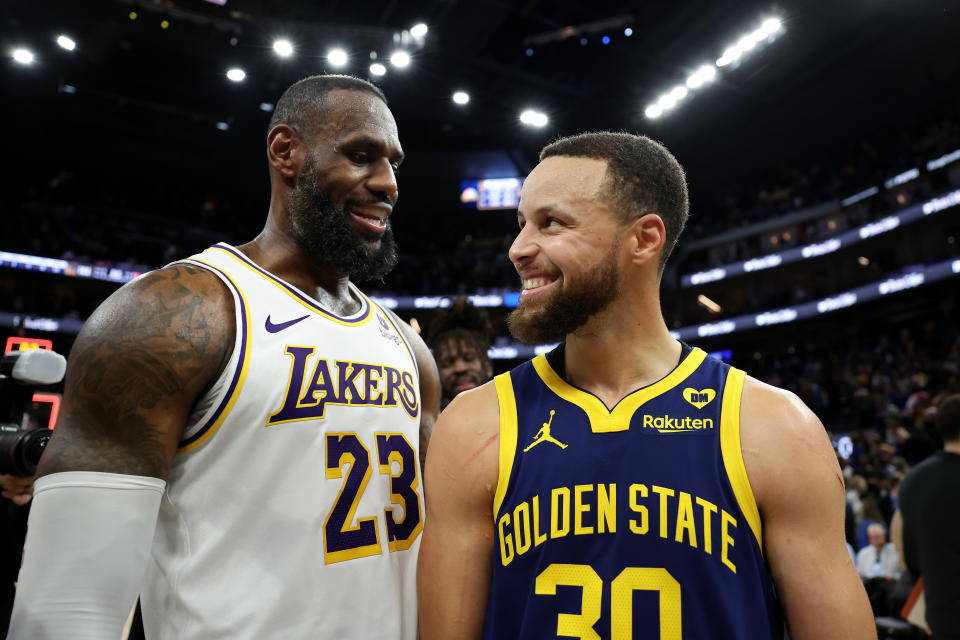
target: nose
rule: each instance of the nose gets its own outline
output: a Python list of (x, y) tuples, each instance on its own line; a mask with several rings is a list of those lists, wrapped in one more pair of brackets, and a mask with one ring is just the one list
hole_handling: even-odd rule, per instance
[(519, 231), (508, 252), (508, 256), (513, 264), (518, 266), (530, 262), (533, 258), (536, 252), (537, 247), (533, 237), (533, 224), (527, 224)]
[(382, 199), (386, 200), (395, 205), (398, 199), (398, 186), (394, 169), (387, 158), (379, 158), (372, 166), (372, 172), (366, 183), (367, 188), (376, 194), (380, 195)]

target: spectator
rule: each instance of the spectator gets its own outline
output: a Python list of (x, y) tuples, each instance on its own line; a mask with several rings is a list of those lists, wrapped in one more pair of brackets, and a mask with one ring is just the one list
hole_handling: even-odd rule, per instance
[(859, 573), (864, 579), (877, 578), (884, 578), (892, 581), (899, 573), (900, 558), (896, 548), (892, 543), (887, 542), (886, 529), (882, 524), (875, 522), (868, 526), (867, 530), (869, 544), (861, 549), (856, 556), (856, 566)]
[(493, 368), (488, 353), (490, 346), (490, 323), (485, 311), (476, 307), (461, 295), (452, 306), (438, 314), (430, 324), (427, 341), (432, 351), (438, 367), (442, 389), (441, 408), (445, 407), (455, 396), (464, 391), (480, 386), (492, 378)]
[(937, 640), (960, 640), (960, 560), (960, 453), (960, 394), (947, 396), (938, 406), (936, 424), (944, 443), (944, 449), (918, 465), (908, 473), (901, 486), (899, 502), (903, 521), (903, 542), (905, 563), (913, 578), (924, 578), (924, 593), (926, 604), (926, 621)]

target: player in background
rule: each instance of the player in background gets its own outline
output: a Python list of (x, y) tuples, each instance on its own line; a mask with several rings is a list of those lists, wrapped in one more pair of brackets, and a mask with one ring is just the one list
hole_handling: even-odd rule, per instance
[(844, 489), (836, 457), (820, 421), (794, 395), (762, 383), (672, 338), (660, 312), (659, 286), (663, 268), (689, 213), (684, 170), (664, 147), (643, 136), (603, 132), (564, 138), (546, 147), (524, 186), (518, 213), (520, 231), (509, 252), (522, 281), (521, 301), (508, 320), (513, 336), (532, 345), (563, 341), (557, 349), (456, 398), (442, 414), (428, 455), (426, 473), (427, 516), (418, 574), (422, 639), (527, 638), (709, 638), (717, 640), (782, 638), (784, 617), (792, 640), (864, 640), (877, 638), (866, 594), (844, 546)]

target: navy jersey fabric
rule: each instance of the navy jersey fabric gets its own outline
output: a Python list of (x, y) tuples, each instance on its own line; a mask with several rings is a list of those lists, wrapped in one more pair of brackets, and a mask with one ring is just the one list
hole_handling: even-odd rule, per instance
[(761, 549), (761, 523), (743, 463), (739, 440), (739, 406), (744, 374), (696, 349), (685, 348), (678, 367), (662, 380), (631, 393), (609, 411), (598, 398), (565, 382), (544, 355), (496, 378), (501, 423), (500, 474), (494, 506), (495, 534), (492, 581), (484, 629), (484, 639), (541, 638), (690, 639), (728, 640), (783, 638), (781, 609)]

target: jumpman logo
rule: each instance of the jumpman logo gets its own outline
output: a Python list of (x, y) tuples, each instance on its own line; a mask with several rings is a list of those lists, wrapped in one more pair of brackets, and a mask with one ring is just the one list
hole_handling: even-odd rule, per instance
[(543, 423), (533, 442), (522, 451), (526, 452), (538, 444), (545, 442), (550, 442), (557, 445), (563, 449), (567, 448), (568, 445), (560, 442), (551, 436), (550, 431), (550, 427), (555, 411), (551, 409), (548, 422)]

